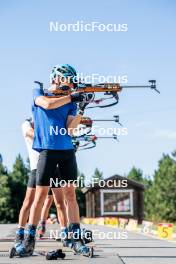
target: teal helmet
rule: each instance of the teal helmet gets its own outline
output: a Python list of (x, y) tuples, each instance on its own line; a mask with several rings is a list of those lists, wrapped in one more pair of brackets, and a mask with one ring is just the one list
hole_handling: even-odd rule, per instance
[(50, 82), (52, 83), (54, 79), (58, 76), (59, 76), (64, 79), (68, 79), (71, 82), (76, 82), (76, 78), (77, 74), (76, 70), (70, 65), (68, 64), (59, 64), (54, 67), (53, 67), (52, 71), (50, 75)]

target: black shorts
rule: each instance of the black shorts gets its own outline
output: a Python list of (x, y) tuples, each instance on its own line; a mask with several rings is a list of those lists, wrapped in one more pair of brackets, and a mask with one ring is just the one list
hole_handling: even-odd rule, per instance
[[(29, 176), (28, 181), (27, 187), (34, 188), (36, 188), (36, 175), (37, 169), (35, 169), (31, 171)], [(58, 167), (58, 165), (55, 171), (54, 176), (53, 178), (55, 179), (57, 178), (58, 185), (57, 187), (59, 187), (60, 187), (60, 183), (59, 183), (61, 179), (60, 176), (60, 171)], [(51, 189), (49, 189), (48, 194), (48, 195), (52, 195), (52, 193)], [(56, 187), (54, 184), (51, 185), (52, 188), (56, 188)]]
[(27, 187), (34, 188), (36, 188), (36, 171), (38, 170), (35, 169), (33, 170), (31, 170), (28, 180), (28, 182)]
[[(70, 183), (76, 180), (77, 180), (77, 165), (75, 153), (74, 149), (69, 149), (71, 150), (44, 150), (40, 152), (39, 161), (38, 161), (36, 177), (36, 185), (41, 186), (59, 187), (59, 183), (61, 179), (67, 183), (70, 182)], [(57, 175), (56, 171), (59, 170), (59, 178), (58, 180)]]

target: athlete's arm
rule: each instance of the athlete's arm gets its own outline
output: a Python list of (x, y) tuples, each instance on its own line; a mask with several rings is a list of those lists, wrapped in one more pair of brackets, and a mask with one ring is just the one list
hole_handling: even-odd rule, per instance
[(34, 131), (33, 127), (32, 127), (30, 122), (27, 120), (26, 121), (22, 123), (22, 127), (20, 128), (22, 128), (22, 132), (24, 137), (28, 137), (32, 139), (34, 138)]
[(25, 134), (25, 136), (30, 138), (33, 139), (34, 137), (34, 130), (35, 129), (31, 128), (27, 130)]
[(75, 128), (80, 124), (82, 115), (77, 114), (79, 115), (75, 116), (69, 115), (67, 119), (67, 125), (66, 123), (67, 130), (69, 135), (72, 135)]
[(68, 96), (63, 96), (59, 98), (51, 98), (44, 96), (39, 96), (35, 98), (35, 104), (47, 110), (54, 109), (62, 106), (71, 102), (71, 98), (70, 95), (66, 95)]

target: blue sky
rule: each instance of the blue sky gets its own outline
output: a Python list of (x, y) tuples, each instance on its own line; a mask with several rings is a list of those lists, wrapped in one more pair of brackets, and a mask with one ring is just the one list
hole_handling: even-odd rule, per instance
[[(86, 74), (97, 73), (104, 75), (128, 75), (128, 84), (145, 84), (150, 79), (156, 79), (161, 95), (156, 94), (149, 90), (133, 90), (121, 92), (119, 104), (112, 108), (91, 110), (87, 110), (86, 114), (94, 118), (110, 117), (114, 114), (120, 114), (120, 119), (124, 126), (128, 128), (128, 136), (120, 138), (120, 142), (110, 141), (98, 141), (95, 149), (78, 153), (77, 157), (79, 168), (89, 179), (96, 166), (103, 171), (105, 178), (116, 173), (123, 175), (128, 172), (133, 165), (140, 167), (146, 175), (152, 175), (163, 153), (169, 153), (176, 149), (176, 124), (175, 119), (176, 109), (175, 105), (176, 93), (175, 85), (176, 81), (175, 69), (176, 65), (176, 1), (152, 1), (120, 0), (102, 1), (96, 0), (67, 2), (63, 1), (19, 1), (0, 1), (0, 32), (1, 36), (0, 49), (1, 102), (0, 107), (0, 151), (3, 156), (4, 162), (10, 169), (18, 152), (26, 159), (27, 153), (21, 133), (20, 126), (24, 119), (29, 116), (31, 96), (34, 80), (44, 81), (46, 88), (49, 81), (49, 75), (51, 67), (59, 63), (70, 63), (81, 72)], [(56, 21), (63, 23), (75, 23), (82, 20), (86, 22), (97, 21), (103, 23), (128, 23), (128, 32), (49, 32), (49, 21)]]

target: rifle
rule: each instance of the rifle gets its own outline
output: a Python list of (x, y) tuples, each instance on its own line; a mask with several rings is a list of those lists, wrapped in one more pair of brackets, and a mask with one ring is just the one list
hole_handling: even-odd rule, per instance
[[(124, 86), (119, 84), (120, 83), (102, 83), (94, 85), (92, 84), (78, 84), (78, 87), (75, 89), (70, 89), (69, 87), (65, 86), (60, 86), (54, 90), (50, 91), (51, 90), (44, 90), (44, 94), (47, 96), (54, 98), (58, 98), (62, 96), (68, 95), (74, 92), (85, 93), (85, 94), (96, 93), (103, 93), (106, 97), (95, 99), (95, 94), (93, 98), (94, 99), (89, 100), (87, 95), (87, 97), (86, 101), (90, 103), (93, 103), (98, 104), (98, 106), (94, 106), (88, 107), (86, 108), (93, 108), (98, 107), (102, 108), (116, 105), (118, 103), (119, 99), (118, 93), (122, 91), (124, 89), (132, 89), (136, 88), (141, 89), (145, 88), (154, 90), (158, 93), (160, 93), (160, 92), (156, 87), (156, 80), (149, 80), (149, 84), (147, 85), (135, 85), (131, 86), (125, 85)], [(102, 101), (109, 99), (114, 99), (114, 102), (107, 104), (103, 105), (99, 105)]]
[(93, 135), (89, 134), (91, 135), (84, 135), (76, 137), (73, 136), (72, 138), (72, 142), (76, 152), (78, 150), (83, 150), (90, 149), (96, 147), (96, 141), (99, 139), (114, 139), (118, 141), (117, 137), (118, 136), (114, 134), (111, 136), (99, 136)]

